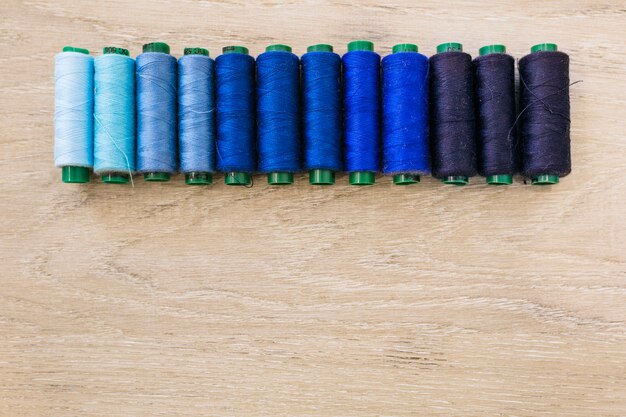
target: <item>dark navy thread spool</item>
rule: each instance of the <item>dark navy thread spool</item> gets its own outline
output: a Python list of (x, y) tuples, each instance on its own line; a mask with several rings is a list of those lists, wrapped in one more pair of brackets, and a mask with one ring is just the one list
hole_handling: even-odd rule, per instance
[(299, 58), (291, 52), (291, 47), (280, 44), (267, 46), (266, 52), (257, 57), (257, 116), (258, 138), (259, 171), (267, 173), (268, 183), (272, 185), (287, 185), (293, 183), (293, 174), (301, 169), (300, 154), (300, 99), (299, 95), (300, 73), (300, 65)]
[(345, 167), (349, 175), (350, 185), (371, 185), (375, 183), (375, 174), (380, 171), (380, 152), (381, 140), (380, 117), (381, 106), (380, 93), (380, 56), (374, 52), (374, 45), (371, 41), (359, 40), (348, 43), (348, 51), (342, 58), (344, 73), (344, 107), (345, 145)]
[[(170, 48), (168, 44), (160, 42), (143, 44), (143, 53), (136, 58), (137, 118), (137, 159), (138, 171), (143, 172), (145, 181), (158, 182), (170, 181), (170, 175), (176, 171), (177, 161), (176, 143), (177, 139), (177, 116), (176, 112), (177, 98), (176, 59), (170, 55)], [(151, 109), (147, 108), (141, 95), (155, 87), (155, 83), (160, 90), (158, 94), (162, 109), (157, 117), (151, 114)], [(169, 58), (160, 62), (153, 62), (143, 63), (146, 54), (163, 54)], [(159, 166), (165, 168), (164, 170), (153, 170), (152, 165), (158, 152)], [(169, 73), (168, 79), (159, 79), (158, 74)]]
[(430, 124), (432, 167), (433, 176), (441, 180), (446, 184), (450, 184), (462, 186), (468, 184), (469, 178), (477, 174), (476, 141), (472, 60), (469, 54), (462, 52), (462, 45), (458, 43), (445, 43), (437, 46), (437, 54), (430, 58)]
[(309, 47), (301, 59), (302, 69), (303, 123), (304, 155), (305, 169), (309, 170), (309, 182), (313, 185), (330, 185), (335, 183), (335, 172), (342, 170), (342, 160), (341, 77), (341, 58), (334, 52), (332, 45), (318, 44)]
[(474, 59), (474, 67), (476, 98), (477, 130), (479, 169), (480, 173), (486, 177), (487, 184), (494, 185), (511, 185), (516, 169), (516, 133), (514, 127), (516, 120), (515, 83), (515, 59), (506, 53), (505, 45), (488, 45), (479, 49), (479, 57)]
[(235, 186), (249, 186), (252, 181), (252, 175), (256, 169), (256, 112), (255, 89), (255, 63), (254, 58), (250, 56), (247, 48), (242, 46), (228, 46), (221, 49), (224, 53), (216, 58), (217, 110), (217, 125), (218, 133), (216, 145), (218, 170), (225, 172), (224, 184)]
[(428, 107), (428, 57), (418, 53), (418, 45), (410, 44), (398, 44), (393, 47), (392, 54), (382, 58), (382, 94), (383, 156), (383, 173), (393, 175), (394, 185), (408, 185), (420, 182), (420, 174), (428, 174), (430, 170), (429, 164)]
[(522, 174), (531, 180), (533, 185), (547, 185), (559, 183), (559, 178), (568, 175), (571, 171), (569, 79), (569, 56), (557, 50), (557, 44), (546, 43), (533, 46), (530, 53), (519, 61), (520, 81), (520, 114), (522, 149)]
[(208, 185), (212, 183), (212, 174), (214, 170), (215, 128), (215, 97), (214, 62), (209, 56), (209, 52), (206, 48), (195, 47), (184, 49), (184, 56), (178, 60), (178, 129), (180, 170), (185, 174), (185, 181), (187, 185)]

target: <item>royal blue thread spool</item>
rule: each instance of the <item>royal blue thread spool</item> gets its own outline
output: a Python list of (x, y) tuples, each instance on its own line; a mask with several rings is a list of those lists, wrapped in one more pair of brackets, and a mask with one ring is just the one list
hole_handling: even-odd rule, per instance
[(476, 92), (477, 135), (479, 155), (479, 172), (486, 177), (487, 184), (494, 185), (511, 185), (516, 168), (517, 151), (515, 130), (516, 118), (515, 87), (515, 62), (512, 56), (506, 54), (506, 49), (504, 45), (488, 45), (479, 49), (479, 56), (473, 60)]
[(268, 174), (268, 183), (272, 185), (285, 185), (293, 183), (293, 174), (301, 169), (300, 154), (300, 99), (299, 95), (300, 73), (300, 63), (298, 57), (291, 52), (291, 47), (280, 44), (268, 46), (265, 52), (257, 57), (257, 116), (258, 136), (259, 170)]
[(137, 118), (137, 165), (138, 171), (143, 173), (146, 181), (162, 182), (169, 181), (171, 174), (176, 172), (177, 166), (177, 79), (177, 61), (173, 56), (169, 55), (170, 49), (167, 44), (160, 42), (155, 42), (143, 45), (143, 53), (138, 56), (136, 60)]
[(309, 47), (301, 59), (302, 67), (304, 159), (305, 169), (309, 170), (309, 182), (313, 185), (330, 185), (335, 183), (335, 172), (342, 170), (342, 152), (341, 73), (341, 58), (334, 52), (332, 45), (318, 44)]
[(223, 54), (216, 58), (217, 109), (218, 133), (216, 145), (217, 153), (216, 157), (218, 169), (225, 173), (225, 184), (235, 186), (247, 186), (251, 184), (252, 176), (256, 169), (256, 133), (255, 70), (255, 59), (249, 55), (248, 49), (242, 46), (228, 46), (223, 48)]
[(342, 58), (344, 73), (344, 113), (345, 135), (345, 167), (349, 175), (351, 185), (371, 185), (375, 183), (375, 173), (380, 171), (380, 147), (381, 143), (380, 120), (380, 56), (373, 51), (374, 47), (373, 42), (359, 40), (348, 43), (348, 51)]
[(437, 54), (431, 57), (429, 74), (430, 84), (430, 124), (432, 172), (435, 177), (440, 179), (446, 184), (462, 186), (469, 182), (469, 177), (476, 175), (477, 171), (476, 144), (476, 131), (474, 107), (474, 98), (473, 75), (471, 56), (463, 52), (461, 43), (445, 43), (437, 46)]
[(185, 175), (186, 185), (207, 185), (212, 183), (212, 174), (214, 170), (215, 139), (216, 133), (214, 61), (209, 57), (209, 51), (203, 47), (184, 48), (184, 56), (178, 60), (178, 128), (180, 163), (180, 169)]
[(428, 72), (429, 66), (427, 57), (418, 53), (418, 47), (413, 44), (398, 44), (393, 47), (393, 53), (382, 59), (383, 159), (383, 172), (394, 176), (394, 184), (399, 185), (405, 185), (420, 182), (420, 175), (429, 174), (428, 99)]

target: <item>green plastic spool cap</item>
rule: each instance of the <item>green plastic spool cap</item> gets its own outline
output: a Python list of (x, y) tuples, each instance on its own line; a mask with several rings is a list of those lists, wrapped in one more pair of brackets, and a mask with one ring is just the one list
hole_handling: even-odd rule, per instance
[(294, 182), (293, 174), (288, 172), (274, 172), (268, 174), (268, 184), (273, 185), (288, 185)]
[(200, 55), (209, 56), (209, 52), (207, 49), (199, 47), (191, 47), (189, 48), (185, 48), (184, 51), (184, 55)]
[(292, 48), (290, 46), (282, 44), (275, 44), (267, 47), (266, 48), (266, 52), (278, 51), (287, 52), (292, 52)]
[(247, 186), (251, 184), (251, 178), (250, 174), (241, 172), (230, 172), (225, 175), (224, 181), (226, 185), (239, 186)]
[(531, 47), (531, 53), (539, 52), (552, 51), (557, 51), (558, 49), (557, 44), (551, 43), (541, 43), (543, 44), (538, 44)]
[(442, 179), (443, 183), (451, 185), (462, 186), (466, 186), (469, 182), (469, 180), (467, 176), (449, 176)]
[(506, 48), (504, 45), (498, 44), (493, 44), (495, 45), (490, 45), (484, 46), (479, 49), (479, 55), (482, 56), (490, 54), (502, 54), (506, 53)]
[(191, 172), (185, 174), (185, 183), (188, 185), (208, 185), (212, 184), (212, 174), (208, 172)]
[(370, 171), (360, 171), (358, 172), (351, 172), (349, 175), (349, 181), (351, 185), (361, 186), (368, 185), (373, 185), (375, 182), (375, 173)]
[(170, 48), (168, 44), (161, 42), (154, 42), (152, 43), (144, 44), (143, 47), (143, 53), (152, 52), (170, 54)]
[(89, 50), (83, 48), (79, 48), (70, 46), (65, 46), (62, 50), (62, 52), (74, 52), (88, 55), (90, 54)]
[(533, 177), (531, 181), (533, 185), (550, 185), (557, 184), (559, 181), (559, 177), (556, 175), (538, 175), (540, 176)]
[(222, 48), (222, 52), (225, 54), (232, 53), (241, 53), (246, 55), (250, 54), (248, 48), (241, 46), (227, 46)]
[(84, 167), (72, 166), (63, 166), (62, 169), (62, 181), (65, 183), (86, 183), (90, 181), (90, 172), (89, 168)]
[(491, 175), (486, 177), (486, 183), (490, 185), (508, 185), (512, 184), (513, 180), (513, 179), (512, 175), (506, 174), (500, 174), (498, 175)]
[(420, 177), (419, 175), (411, 174), (396, 174), (398, 175), (394, 175), (393, 180), (394, 184), (399, 185), (408, 185), (418, 183), (420, 182)]
[(130, 56), (129, 51), (129, 50), (123, 48), (108, 46), (103, 48), (103, 54), (107, 55), (108, 54), (114, 54), (126, 56)]
[(407, 52), (418, 52), (418, 46), (414, 44), (406, 43), (401, 43), (403, 44), (398, 44), (392, 47), (392, 53)]
[(145, 181), (154, 182), (166, 182), (170, 180), (170, 173), (164, 172), (153, 172), (151, 173), (145, 173), (144, 176)]
[(315, 44), (317, 45), (312, 45), (307, 48), (307, 52), (333, 52), (333, 46), (328, 44)]
[(314, 169), (309, 172), (309, 183), (312, 185), (333, 185), (335, 182), (335, 174), (332, 170), (320, 169)]
[(354, 40), (356, 41), (349, 42), (348, 45), (348, 52), (355, 51), (373, 51), (374, 49), (374, 45), (372, 42), (365, 40)]
[(451, 42), (446, 42), (448, 43), (443, 43), (437, 46), (437, 53), (450, 52), (462, 52), (463, 48), (461, 43)]
[(127, 174), (110, 173), (108, 174), (104, 174), (101, 178), (103, 183), (114, 184), (127, 184), (129, 181), (129, 175)]

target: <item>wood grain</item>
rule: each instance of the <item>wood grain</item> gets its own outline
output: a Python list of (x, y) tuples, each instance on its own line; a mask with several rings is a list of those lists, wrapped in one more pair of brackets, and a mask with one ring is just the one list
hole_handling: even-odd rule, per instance
[[(626, 234), (624, 176), (626, 165), (624, 1), (536, 1), (306, 2), (183, 1), (81, 2), (66, 0), (3, 0), (0, 5), (0, 168), (0, 416), (436, 416), (626, 416)], [(228, 188), (219, 181), (210, 188), (187, 188), (179, 176), (166, 185), (137, 181), (134, 188), (92, 183), (84, 186), (64, 185), (53, 165), (53, 55), (68, 43), (97, 51), (105, 45), (127, 46), (135, 57), (145, 41), (166, 40), (178, 56), (186, 45), (207, 46), (214, 57), (225, 44), (246, 44), (256, 56), (269, 43), (286, 42), (300, 55), (310, 43), (329, 42), (342, 54), (347, 41), (370, 38), (385, 55), (396, 42), (416, 42), (429, 55), (441, 41), (460, 40), (473, 55), (484, 43), (503, 42), (514, 56), (521, 58), (532, 44), (551, 40), (572, 56), (571, 79), (584, 81), (572, 88), (573, 173), (552, 189), (516, 184), (507, 188), (489, 188), (477, 178), (466, 188), (446, 187), (429, 178), (418, 186), (394, 187), (388, 177), (369, 188), (350, 188), (344, 176), (335, 187), (313, 188), (302, 175), (292, 187), (269, 188), (260, 176), (252, 189)]]

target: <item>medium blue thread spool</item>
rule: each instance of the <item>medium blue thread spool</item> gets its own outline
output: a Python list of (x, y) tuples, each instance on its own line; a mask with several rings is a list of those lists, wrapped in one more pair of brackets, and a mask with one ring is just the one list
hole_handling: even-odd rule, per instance
[(476, 143), (476, 131), (474, 105), (473, 73), (471, 56), (463, 52), (461, 43), (441, 43), (437, 48), (437, 54), (430, 58), (429, 78), (430, 82), (430, 134), (431, 138), (432, 170), (433, 176), (442, 180), (446, 184), (461, 186), (468, 184), (469, 178), (477, 174)]
[(304, 160), (305, 169), (309, 170), (309, 183), (315, 185), (330, 185), (335, 183), (335, 171), (342, 170), (342, 161), (341, 142), (342, 138), (341, 101), (341, 58), (333, 52), (333, 46), (324, 44), (317, 44), (309, 47), (301, 59), (302, 67)]
[(177, 80), (176, 73), (177, 61), (173, 56), (169, 55), (170, 49), (167, 44), (160, 42), (156, 42), (143, 45), (143, 53), (136, 58), (137, 117), (137, 165), (138, 171), (144, 173), (144, 180), (159, 182), (169, 181), (171, 174), (176, 172), (177, 166), (176, 140), (177, 136)]
[(371, 185), (375, 183), (375, 173), (380, 171), (380, 147), (381, 143), (380, 122), (380, 57), (377, 53), (373, 52), (374, 46), (372, 42), (359, 40), (348, 43), (348, 52), (342, 56), (344, 72), (344, 112), (345, 134), (345, 167), (350, 176), (350, 185)]
[(300, 72), (298, 57), (291, 52), (290, 46), (278, 44), (268, 46), (265, 52), (257, 57), (257, 116), (258, 136), (259, 170), (268, 174), (268, 183), (272, 185), (285, 185), (293, 183), (293, 174), (301, 169), (300, 156), (300, 99), (299, 94)]
[(130, 57), (127, 49), (106, 46), (103, 50), (103, 55), (95, 59), (94, 148), (94, 172), (101, 175), (103, 183), (122, 184), (128, 183), (135, 168), (136, 151), (135, 146), (135, 61)]
[(62, 181), (66, 183), (85, 183), (90, 181), (90, 169), (93, 165), (93, 138), (94, 62), (87, 49), (66, 46), (55, 58), (55, 165), (62, 168)]
[(180, 164), (180, 169), (185, 175), (186, 185), (207, 185), (212, 183), (212, 174), (215, 168), (215, 140), (216, 132), (214, 61), (209, 57), (209, 51), (204, 48), (185, 48), (183, 57), (178, 60), (178, 129)]
[(223, 54), (216, 58), (217, 112), (217, 128), (218, 132), (216, 145), (217, 153), (217, 165), (219, 170), (225, 173), (224, 184), (236, 186), (249, 186), (252, 180), (251, 174), (256, 170), (256, 124), (255, 115), (256, 111), (255, 92), (255, 65), (254, 58), (248, 55), (248, 49), (242, 46), (228, 46), (223, 48)]
[(430, 170), (429, 164), (428, 107), (428, 72), (429, 66), (427, 57), (418, 53), (418, 47), (413, 44), (398, 44), (393, 47), (393, 53), (382, 59), (383, 158), (383, 173), (395, 175), (393, 179), (396, 185), (406, 185), (420, 182), (420, 175), (428, 174)]

